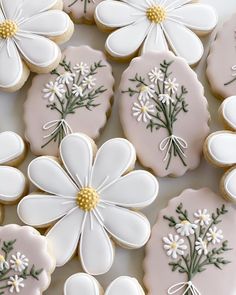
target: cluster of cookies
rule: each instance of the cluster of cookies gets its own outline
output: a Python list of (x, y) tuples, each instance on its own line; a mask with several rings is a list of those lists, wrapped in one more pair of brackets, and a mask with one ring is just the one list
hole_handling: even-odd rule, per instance
[[(25, 84), (31, 72), (36, 73), (28, 90), (24, 106), (25, 140), (13, 132), (7, 131), (0, 134), (0, 222), (4, 219), (3, 205), (18, 203), (17, 214), (26, 227), (12, 224), (0, 227), (0, 294), (40, 295), (49, 287), (52, 274), (56, 267), (63, 267), (76, 253), (84, 271), (73, 275), (65, 281), (64, 295), (144, 295), (145, 291), (136, 279), (126, 276), (118, 277), (104, 290), (94, 276), (107, 273), (113, 265), (116, 245), (130, 250), (142, 248), (147, 244), (144, 265), (145, 274), (144, 283), (151, 295), (180, 295), (229, 294), (236, 286), (233, 279), (236, 262), (236, 239), (231, 230), (236, 224), (235, 208), (230, 201), (236, 201), (236, 122), (235, 116), (236, 98), (236, 68), (234, 61), (236, 39), (235, 16), (226, 24), (214, 43), (208, 59), (207, 73), (214, 92), (225, 99), (219, 111), (229, 131), (221, 131), (210, 135), (208, 103), (204, 95), (204, 89), (191, 67), (197, 64), (205, 52), (199, 36), (210, 33), (216, 26), (218, 19), (214, 9), (207, 5), (187, 0), (0, 0), (0, 87), (2, 91), (15, 92)], [(156, 224), (152, 230), (148, 219), (140, 210), (154, 203), (158, 195), (159, 185), (156, 177), (174, 176), (178, 177), (198, 167), (203, 150), (207, 160), (221, 167), (230, 167), (221, 180), (221, 190), (225, 200), (208, 189), (186, 190), (178, 197), (171, 200), (167, 208), (161, 211)], [(74, 23), (96, 23), (101, 30), (109, 32), (104, 49), (109, 58), (122, 61), (132, 60), (122, 76), (118, 92), (120, 121), (126, 138), (114, 138), (107, 141), (98, 149), (95, 143), (106, 123), (111, 110), (114, 93), (114, 80), (111, 66), (103, 53), (87, 46), (67, 47), (62, 53), (58, 44), (70, 40), (74, 30)], [(36, 158), (29, 164), (27, 177), (17, 168), (24, 159), (27, 151), (26, 141)], [(142, 170), (134, 170), (136, 159), (153, 173)], [(226, 45), (229, 53), (223, 66), (220, 56)], [(35, 192), (28, 194), (30, 182), (36, 187)], [(47, 229), (45, 235), (41, 235), (35, 228)], [(226, 284), (220, 284), (223, 274)]]

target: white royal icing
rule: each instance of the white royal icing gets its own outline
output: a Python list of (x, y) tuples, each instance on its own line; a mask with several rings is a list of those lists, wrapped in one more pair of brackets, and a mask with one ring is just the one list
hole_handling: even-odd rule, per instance
[[(203, 54), (203, 46), (200, 40), (195, 33), (197, 32), (204, 33), (208, 33), (216, 26), (218, 18), (214, 9), (206, 5), (198, 3), (194, 3), (190, 0), (183, 1), (181, 0), (156, 0), (152, 1), (146, 0), (133, 0), (129, 1), (125, 0), (120, 1), (112, 0), (100, 2), (95, 11), (95, 16), (98, 23), (112, 29), (121, 28), (110, 34), (106, 42), (106, 50), (113, 56), (119, 58), (123, 58), (131, 56), (141, 47), (143, 53), (149, 51), (159, 51), (168, 50), (168, 46), (176, 54), (186, 59), (189, 64), (195, 64), (200, 60)], [(150, 19), (147, 14), (148, 10), (155, 7), (162, 11), (164, 15), (159, 14), (160, 19), (155, 21)]]
[(7, 20), (13, 21), (17, 27), (17, 32), (12, 36), (5, 39), (0, 37), (0, 64), (2, 65), (0, 71), (0, 87), (7, 88), (15, 86), (21, 79), (23, 72), (23, 63), (22, 58), (34, 66), (44, 68), (50, 66), (57, 60), (59, 53), (59, 48), (54, 42), (48, 39), (48, 37), (54, 37), (62, 35), (68, 31), (70, 22), (69, 17), (64, 12), (57, 10), (50, 10), (58, 2), (55, 0), (42, 0), (38, 1), (34, 0), (20, 0), (16, 1), (2, 0), (0, 2), (0, 25), (2, 24)]
[(96, 279), (91, 276), (87, 274), (80, 273), (73, 275), (66, 280), (64, 287), (64, 295), (78, 295), (78, 290), (84, 295), (118, 295), (122, 294), (137, 295), (143, 295), (145, 294), (142, 288), (136, 279), (126, 276), (119, 277), (112, 282), (108, 287), (104, 294), (101, 287)]
[(12, 202), (16, 201), (20, 197), (21, 197), (25, 189), (26, 181), (24, 175), (17, 169), (6, 165), (13, 161), (15, 161), (23, 155), (25, 148), (24, 143), (20, 136), (12, 132), (4, 132), (0, 134), (0, 202)]
[[(18, 214), (22, 221), (32, 226), (44, 226), (52, 223), (60, 219), (48, 232), (47, 237), (51, 242), (56, 256), (57, 266), (63, 266), (73, 255), (80, 239), (79, 254), (83, 268), (88, 273), (97, 275), (107, 272), (113, 263), (114, 255), (114, 250), (109, 236), (111, 236), (122, 245), (131, 248), (140, 248), (146, 243), (150, 235), (150, 225), (146, 217), (129, 209), (146, 207), (154, 201), (158, 193), (158, 183), (155, 177), (145, 171), (135, 171), (122, 176), (134, 165), (136, 156), (134, 148), (127, 140), (118, 138), (107, 141), (98, 151), (93, 161), (93, 155), (95, 151), (95, 147), (91, 139), (82, 134), (72, 134), (65, 137), (60, 146), (60, 155), (65, 171), (57, 161), (48, 157), (39, 157), (31, 162), (28, 169), (28, 174), (31, 181), (46, 194), (35, 194), (25, 197), (18, 206)], [(98, 197), (93, 207), (86, 211), (84, 207), (78, 203), (78, 198), (85, 188), (93, 189)], [(85, 197), (83, 194), (82, 201)]]
[(223, 180), (224, 189), (228, 196), (234, 201), (236, 200), (236, 169), (232, 169), (229, 173), (227, 173)]
[(224, 100), (224, 101), (221, 106), (222, 114), (224, 119), (230, 127), (236, 130), (236, 96), (231, 96)]

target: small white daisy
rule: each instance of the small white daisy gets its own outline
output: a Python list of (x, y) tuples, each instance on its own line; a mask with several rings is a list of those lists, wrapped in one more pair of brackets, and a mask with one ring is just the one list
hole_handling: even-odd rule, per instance
[(207, 243), (206, 241), (199, 237), (195, 243), (195, 248), (198, 254), (198, 255), (202, 255), (202, 254), (206, 255), (208, 254)]
[(89, 66), (85, 63), (81, 62), (81, 63), (78, 64), (78, 62), (73, 68), (73, 70), (77, 73), (83, 75), (83, 76), (88, 74), (89, 72)]
[(28, 263), (29, 261), (27, 257), (23, 254), (22, 254), (19, 252), (17, 252), (16, 255), (12, 255), (10, 261), (11, 269), (12, 269), (17, 272), (22, 272), (27, 266), (28, 268)]
[(195, 224), (199, 224), (200, 226), (204, 226), (209, 225), (209, 224), (211, 220), (210, 214), (208, 213), (207, 209), (200, 210), (200, 208), (198, 211), (194, 213), (195, 218), (196, 216)]
[(149, 79), (151, 82), (157, 84), (158, 82), (159, 81), (163, 81), (164, 77), (164, 76), (161, 70), (160, 70), (156, 67), (148, 73)]
[(9, 269), (9, 264), (8, 263), (5, 259), (3, 255), (0, 255), (0, 271), (2, 271), (8, 269)]
[(188, 220), (183, 220), (183, 221), (175, 226), (175, 227), (177, 231), (177, 233), (178, 233), (182, 236), (189, 236), (195, 233), (195, 230), (198, 226), (195, 224), (190, 223)]
[(177, 235), (175, 235), (169, 234), (168, 237), (164, 237), (163, 240), (164, 244), (164, 248), (167, 252), (167, 255), (173, 257), (171, 258), (176, 259), (178, 255), (184, 255), (184, 251), (188, 248), (187, 247), (184, 243), (184, 240), (182, 239)]
[(140, 89), (140, 93), (138, 99), (141, 101), (145, 102), (154, 96), (155, 91), (155, 87), (152, 83), (151, 85), (143, 85)]
[(96, 85), (95, 80), (96, 82), (96, 78), (95, 78), (91, 75), (87, 77), (84, 77), (84, 80), (82, 82), (83, 87), (88, 87), (86, 88), (90, 89)]
[(168, 94), (159, 94), (159, 101), (163, 102), (162, 103), (167, 105), (168, 106), (169, 104), (174, 102), (174, 99)]
[(20, 293), (20, 288), (24, 288), (24, 282), (23, 284), (24, 279), (19, 277), (17, 276), (19, 275), (15, 275), (10, 277), (8, 282), (7, 283), (9, 287), (9, 291), (10, 293), (14, 293), (15, 290), (17, 292), (15, 293)]
[(74, 81), (75, 74), (67, 71), (66, 72), (57, 77), (57, 81), (61, 84), (67, 84), (67, 85)]
[(145, 103), (142, 101), (140, 101), (140, 103), (135, 102), (133, 105), (132, 109), (133, 111), (133, 116), (136, 117), (138, 122), (142, 121), (146, 123), (147, 121), (151, 119), (150, 113), (154, 113), (155, 111), (154, 105), (151, 105), (148, 101)]
[(84, 96), (83, 92), (83, 88), (82, 87), (77, 85), (78, 84), (73, 84), (72, 89), (72, 94), (76, 97), (80, 97), (78, 96), (82, 97)]
[(63, 85), (58, 83), (57, 80), (55, 83), (51, 81), (50, 82), (46, 84), (44, 89), (43, 90), (44, 96), (42, 96), (50, 101), (48, 102), (53, 102), (55, 100), (55, 96), (59, 96), (57, 97), (62, 98), (63, 94), (66, 92)]
[(165, 86), (165, 88), (169, 93), (173, 93), (173, 94), (177, 92), (179, 85), (180, 84), (176, 83), (176, 78), (171, 79), (170, 77), (169, 79), (168, 79), (164, 82)]
[(216, 228), (218, 227), (214, 226), (213, 228), (210, 228), (208, 233), (207, 234), (207, 240), (213, 244), (215, 245), (215, 244), (219, 243), (224, 239), (222, 230)]

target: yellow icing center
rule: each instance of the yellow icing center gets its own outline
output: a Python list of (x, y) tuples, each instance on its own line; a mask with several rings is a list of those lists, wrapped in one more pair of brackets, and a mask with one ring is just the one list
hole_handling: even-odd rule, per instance
[(16, 259), (15, 263), (18, 267), (19, 266), (22, 264), (22, 261), (19, 259)]
[(177, 244), (178, 243), (174, 242), (171, 244), (171, 248), (174, 250), (178, 249), (177, 248)]
[(141, 112), (143, 113), (146, 113), (147, 112), (147, 108), (148, 107), (144, 106), (141, 108)]
[(0, 38), (4, 39), (11, 38), (16, 34), (18, 30), (18, 26), (17, 25), (14, 21), (10, 20), (7, 20), (3, 22), (0, 25)]
[(0, 262), (5, 262), (5, 260), (4, 256), (0, 255)]
[(76, 202), (80, 209), (84, 210), (85, 211), (90, 211), (96, 208), (97, 205), (99, 201), (99, 196), (97, 192), (92, 188), (89, 187), (81, 189), (81, 190), (78, 194)]
[(188, 222), (190, 221), (184, 220), (180, 223), (183, 225), (186, 225), (190, 223)]
[(150, 21), (158, 24), (163, 22), (166, 18), (167, 15), (166, 10), (164, 7), (157, 5), (156, 5), (148, 8), (146, 12), (147, 17)]

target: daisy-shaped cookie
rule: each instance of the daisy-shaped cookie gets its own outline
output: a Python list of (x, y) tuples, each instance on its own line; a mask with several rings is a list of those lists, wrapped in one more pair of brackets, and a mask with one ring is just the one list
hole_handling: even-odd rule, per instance
[(205, 143), (204, 152), (206, 159), (213, 164), (219, 167), (226, 168), (231, 168), (223, 175), (221, 182), (220, 187), (224, 197), (236, 203), (236, 110), (236, 96), (233, 96), (226, 99), (222, 104), (219, 111), (225, 125), (228, 130), (220, 131), (214, 133), (210, 135), (207, 139)]
[(198, 3), (194, 3), (190, 0), (123, 0), (119, 1), (115, 0), (108, 0), (100, 3), (97, 7), (95, 13), (95, 19), (99, 27), (112, 30), (120, 28), (109, 35), (105, 46), (108, 53), (116, 59), (124, 59), (131, 58), (141, 47), (141, 52), (154, 51), (165, 51), (169, 49), (179, 56), (185, 58), (190, 65), (194, 65), (201, 59), (204, 50), (201, 42), (196, 34), (202, 35), (208, 33), (213, 30), (217, 23), (217, 16), (214, 10), (210, 6)]
[(15, 91), (22, 87), (28, 77), (30, 70), (39, 73), (49, 72), (58, 65), (61, 57), (61, 53), (59, 48), (56, 43), (67, 41), (71, 37), (73, 30), (73, 24), (67, 14), (59, 10), (62, 6), (61, 0), (42, 0), (38, 1), (34, 0), (0, 0), (0, 62), (1, 66), (0, 71), (0, 88), (9, 91)]
[(87, 295), (115, 295), (119, 294), (138, 295), (143, 295), (145, 294), (137, 279), (126, 276), (119, 277), (112, 282), (104, 293), (100, 285), (97, 280), (93, 277), (87, 274), (81, 273), (73, 275), (66, 280), (64, 287), (64, 295), (76, 295), (80, 294)]
[[(23, 174), (17, 169), (13, 167), (19, 164), (24, 157), (25, 153), (25, 145), (23, 141), (20, 136), (15, 133), (11, 132), (4, 132), (0, 134), (0, 203), (7, 204), (16, 202), (18, 198), (22, 197), (26, 190), (27, 183), (25, 178)], [(1, 219), (1, 209), (0, 211), (0, 221)]]
[[(23, 198), (18, 207), (18, 214), (22, 221), (32, 226), (44, 226), (56, 223), (46, 235), (53, 247), (58, 267), (66, 264), (77, 250), (79, 242), (79, 256), (84, 270), (88, 273), (96, 275), (107, 272), (112, 265), (114, 257), (114, 251), (110, 236), (120, 245), (134, 249), (142, 247), (150, 237), (150, 225), (146, 217), (130, 208), (142, 208), (151, 204), (155, 199), (158, 193), (158, 183), (155, 177), (149, 173), (141, 170), (131, 172), (125, 175), (134, 166), (136, 155), (134, 148), (127, 140), (118, 138), (109, 140), (96, 152), (96, 146), (90, 138), (82, 134), (70, 134), (62, 140), (60, 147), (60, 157), (64, 167), (52, 157), (39, 157), (31, 162), (28, 169), (28, 175), (31, 181), (46, 194), (36, 193)], [(93, 160), (94, 153), (96, 158)]]

